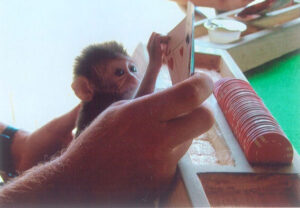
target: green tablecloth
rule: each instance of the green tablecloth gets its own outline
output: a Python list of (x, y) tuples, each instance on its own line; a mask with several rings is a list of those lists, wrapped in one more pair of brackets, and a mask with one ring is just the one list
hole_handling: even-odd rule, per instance
[(245, 73), (246, 76), (253, 87), (258, 94), (263, 100), (266, 105), (273, 115), (277, 120), (299, 154), (300, 152), (300, 78), (300, 50), (295, 52), (291, 53), (284, 56)]

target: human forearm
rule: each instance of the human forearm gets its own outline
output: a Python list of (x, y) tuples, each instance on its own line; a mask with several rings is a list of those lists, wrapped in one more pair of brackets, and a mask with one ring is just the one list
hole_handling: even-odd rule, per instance
[[(17, 171), (24, 171), (34, 166), (39, 162), (48, 158), (55, 153), (60, 150), (70, 142), (72, 138), (72, 134), (71, 133), (75, 126), (77, 116), (78, 112), (80, 106), (79, 105), (69, 112), (59, 117), (54, 119), (45, 125), (26, 137), (16, 137), (12, 145), (12, 155), (16, 158), (18, 158), (16, 161), (15, 167)], [(20, 155), (16, 157), (13, 155)]]
[[(45, 125), (41, 128), (36, 131), (40, 133), (39, 134), (47, 135), (50, 137), (56, 136), (59, 135), (65, 135), (70, 133), (75, 127), (76, 120), (80, 106), (81, 105), (77, 105), (76, 107), (69, 112), (65, 114), (54, 119)], [(62, 140), (65, 138), (63, 137), (60, 139)]]
[(15, 207), (18, 205), (22, 205), (22, 207), (28, 205), (41, 205), (37, 207), (40, 207), (42, 205), (61, 202), (65, 201), (70, 200), (71, 194), (68, 190), (71, 190), (70, 186), (71, 182), (74, 182), (70, 176), (70, 166), (66, 162), (60, 158), (47, 163), (35, 167), (29, 170), (22, 175), (10, 182), (0, 189), (0, 207)]

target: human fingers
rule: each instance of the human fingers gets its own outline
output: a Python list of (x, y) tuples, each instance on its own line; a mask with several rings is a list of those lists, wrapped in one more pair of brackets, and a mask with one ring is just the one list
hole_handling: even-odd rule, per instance
[(178, 118), (176, 118), (166, 122), (166, 125), (164, 131), (168, 136), (166, 138), (167, 140), (163, 142), (167, 147), (172, 148), (174, 148), (200, 135), (207, 131), (211, 128), (214, 123), (214, 118), (210, 110), (206, 107), (202, 105), (193, 111), (188, 114), (182, 116)]
[(149, 116), (160, 121), (167, 121), (175, 118), (183, 114), (189, 113), (197, 108), (212, 92), (213, 86), (213, 82), (207, 75), (203, 74), (196, 74), (188, 79), (169, 88), (163, 91), (158, 92), (154, 94), (145, 96), (137, 99), (132, 103), (131, 107), (135, 112), (139, 112), (146, 116)]
[(173, 163), (176, 163), (177, 165), (178, 162), (188, 150), (191, 145), (193, 141), (193, 139), (190, 139), (183, 143), (178, 146), (172, 150), (172, 159)]
[(128, 102), (128, 100), (119, 100), (121, 101), (114, 102), (114, 103), (109, 106), (111, 107), (118, 106)]

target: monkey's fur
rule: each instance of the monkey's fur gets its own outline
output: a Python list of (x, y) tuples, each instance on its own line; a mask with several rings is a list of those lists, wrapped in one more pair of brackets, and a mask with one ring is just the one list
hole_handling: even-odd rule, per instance
[[(89, 83), (93, 85), (95, 89), (91, 100), (86, 101), (82, 99), (82, 106), (80, 110), (76, 125), (77, 131), (74, 137), (78, 137), (81, 132), (103, 111), (110, 105), (115, 102), (124, 99), (123, 95), (119, 93), (117, 89), (112, 92), (107, 93), (103, 88), (105, 88), (105, 83), (110, 82), (110, 80), (103, 80), (95, 71), (93, 67), (97, 65), (101, 64), (105, 70), (108, 62), (117, 58), (121, 55), (128, 57), (127, 53), (123, 46), (114, 41), (100, 44), (96, 44), (89, 46), (83, 50), (80, 56), (75, 59), (74, 70), (74, 80), (80, 76), (85, 77)], [(72, 85), (75, 92), (76, 91)]]

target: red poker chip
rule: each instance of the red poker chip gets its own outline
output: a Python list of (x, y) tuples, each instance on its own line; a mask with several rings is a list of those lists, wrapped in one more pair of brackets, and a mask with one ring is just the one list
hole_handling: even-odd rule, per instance
[(253, 106), (253, 107), (258, 106), (262, 107), (262, 103), (258, 100), (250, 97), (239, 97), (238, 96), (231, 98), (228, 102), (223, 105), (223, 107), (227, 109), (227, 113), (228, 112), (234, 109), (235, 111), (237, 107), (238, 109), (239, 107), (240, 106), (245, 106), (245, 105), (250, 107)]
[(223, 99), (218, 99), (223, 107), (228, 106), (228, 105), (236, 102), (239, 101), (245, 100), (245, 102), (249, 102), (253, 101), (254, 102), (258, 102), (262, 103), (261, 99), (256, 95), (248, 92), (240, 92), (230, 97), (226, 97)]
[(249, 83), (243, 80), (234, 78), (225, 78), (221, 80), (220, 81), (221, 85), (218, 86), (223, 87), (224, 87), (228, 85), (231, 85), (235, 83), (248, 85), (249, 87)]
[(277, 124), (269, 119), (265, 119), (259, 118), (261, 119), (252, 118), (250, 121), (250, 119), (243, 123), (241, 125), (240, 129), (237, 131), (239, 131), (241, 135), (249, 135), (249, 133), (253, 130), (262, 128), (262, 126), (270, 125), (274, 127), (275, 128), (280, 129), (278, 124)]
[(228, 84), (226, 83), (220, 87), (220, 91), (226, 92), (232, 89), (248, 90), (252, 92), (255, 92), (252, 87), (248, 86), (250, 85), (245, 83), (239, 83), (236, 82), (232, 83), (228, 83)]
[(218, 99), (220, 100), (221, 104), (224, 104), (225, 100), (232, 99), (235, 97), (245, 97), (245, 96), (250, 98), (253, 97), (258, 98), (256, 94), (250, 91), (242, 90), (240, 90), (234, 93), (236, 93), (235, 95), (231, 95), (229, 94), (230, 90), (229, 92), (220, 93), (219, 92), (220, 96)]
[(228, 114), (229, 113), (236, 112), (240, 107), (244, 107), (248, 106), (249, 107), (253, 106), (253, 108), (255, 108), (263, 106), (260, 102), (259, 100), (249, 99), (249, 97), (240, 97), (240, 100), (238, 97), (237, 99), (234, 97), (226, 103), (221, 106), (224, 110), (224, 113)]
[(231, 78), (223, 78), (214, 83), (214, 90), (213, 90), (215, 95), (217, 95), (217, 93), (219, 89), (222, 85), (224, 83), (229, 80), (231, 80)]
[(227, 81), (232, 80), (232, 78), (227, 77), (225, 78), (220, 79), (214, 83), (214, 88), (220, 87), (221, 85)]
[(246, 126), (239, 131), (239, 135), (238, 136), (244, 140), (243, 143), (247, 143), (253, 139), (257, 133), (269, 130), (271, 131), (272, 130), (279, 132), (280, 132), (280, 130), (279, 126), (274, 124), (273, 122), (266, 120), (260, 120), (255, 123), (252, 122), (250, 125)]
[(251, 105), (249, 104), (240, 105), (236, 107), (230, 111), (226, 111), (229, 113), (231, 113), (232, 116), (235, 117), (239, 118), (245, 114), (253, 114), (255, 113), (259, 115), (261, 114), (266, 115), (272, 116), (271, 115), (267, 109), (262, 105), (258, 103), (252, 103)]
[(244, 113), (239, 115), (239, 117), (233, 117), (232, 122), (233, 124), (237, 126), (242, 127), (246, 125), (248, 125), (255, 122), (260, 119), (269, 120), (276, 124), (276, 122), (267, 114), (263, 111), (259, 110), (254, 110), (256, 111), (252, 111), (244, 112)]
[(263, 117), (257, 118), (258, 117), (254, 117), (250, 118), (241, 122), (238, 122), (235, 127), (240, 134), (243, 135), (249, 131), (250, 129), (254, 128), (258, 128), (262, 125), (264, 125), (268, 124), (272, 125), (277, 128), (279, 127), (279, 125), (273, 121), (267, 118), (261, 118)]
[(247, 123), (243, 123), (241, 127), (237, 128), (235, 129), (237, 129), (239, 133), (237, 134), (240, 136), (246, 137), (248, 138), (251, 134), (253, 132), (261, 129), (266, 128), (278, 129), (278, 125), (274, 124), (275, 123), (269, 120), (264, 119), (256, 120), (254, 123), (255, 118), (253, 119)]
[(263, 110), (262, 112), (258, 114), (259, 109), (254, 109), (250, 111), (249, 111), (246, 109), (239, 112), (240, 111), (238, 111), (231, 115), (232, 117), (232, 123), (235, 125), (239, 125), (244, 123), (248, 121), (246, 120), (253, 118), (251, 117), (255, 117), (259, 116), (261, 117), (265, 116), (267, 119), (267, 114), (264, 114)]
[(267, 163), (272, 164), (272, 163), (276, 164), (280, 163), (284, 164), (288, 164), (292, 162), (293, 156), (293, 149), (290, 142), (289, 141), (284, 135), (271, 132), (273, 133), (264, 133), (256, 137), (249, 145), (248, 152), (247, 150), (246, 156), (249, 162), (251, 163), (258, 164)]
[(245, 134), (246, 139), (248, 142), (254, 139), (259, 135), (264, 132), (264, 133), (273, 132), (274, 132), (284, 135), (284, 134), (280, 127), (273, 127), (275, 126), (265, 124), (265, 125), (262, 126), (258, 128), (254, 129), (254, 128), (247, 132), (246, 136)]
[(250, 100), (259, 100), (258, 96), (252, 92), (247, 90), (236, 89), (234, 90), (228, 91), (228, 92), (221, 101), (223, 106), (226, 107), (227, 107), (229, 103), (233, 103), (231, 102), (236, 99), (240, 99), (242, 97), (247, 97), (249, 101)]
[(230, 85), (225, 85), (221, 87), (219, 91), (219, 96), (221, 92), (223, 93), (227, 93), (231, 91), (232, 90), (247, 91), (254, 92), (252, 93), (256, 94), (255, 91), (248, 86), (244, 84), (239, 84), (235, 83)]
[(253, 124), (247, 128), (243, 135), (244, 136), (249, 139), (253, 138), (258, 132), (268, 130), (274, 130), (280, 132), (281, 132), (281, 130), (278, 125), (274, 125), (272, 122), (262, 121), (260, 122), (256, 122), (258, 123)]
[[(256, 106), (253, 105), (253, 106), (246, 104), (248, 105), (244, 104), (246, 105), (242, 105), (238, 106), (230, 111), (228, 111), (228, 116), (232, 122), (236, 123), (239, 120), (244, 116), (249, 115), (253, 115), (251, 114), (258, 115), (266, 115), (268, 116), (269, 114), (261, 108), (262, 107), (258, 105)], [(262, 113), (257, 113), (259, 111)]]
[(232, 95), (225, 98), (224, 97), (224, 101), (221, 99), (219, 98), (217, 99), (221, 101), (225, 103), (223, 104), (233, 103), (238, 102), (236, 101), (251, 102), (256, 102), (263, 103), (261, 99), (257, 96), (257, 94), (252, 93), (248, 91), (239, 91)]
[(248, 85), (243, 82), (240, 81), (242, 80), (235, 79), (233, 80), (228, 80), (224, 82), (219, 82), (222, 83), (217, 86), (218, 90), (217, 89), (216, 97), (220, 97), (221, 94), (219, 93), (224, 93), (226, 90), (223, 89), (227, 88), (227, 86), (230, 86), (230, 88), (235, 87), (233, 86), (240, 87), (243, 85), (246, 87), (250, 85), (248, 83)]
[(275, 125), (278, 125), (278, 123), (268, 114), (263, 111), (256, 110), (256, 111), (247, 112), (242, 115), (239, 119), (237, 119), (236, 125), (242, 126), (240, 125), (245, 124), (252, 124), (256, 123), (261, 120), (267, 120), (271, 122)]
[[(272, 121), (264, 119), (259, 119), (261, 120), (257, 120), (254, 124), (254, 122), (249, 122), (251, 123), (246, 126), (239, 126), (230, 124), (230, 126), (240, 143), (243, 149), (247, 148), (244, 146), (247, 144), (247, 140), (249, 140), (249, 134), (253, 132), (251, 131), (256, 131), (265, 127), (269, 127), (270, 130), (273, 129), (275, 130), (278, 129), (278, 125)], [(255, 118), (252, 119), (255, 121)]]
[[(252, 102), (256, 102), (263, 103), (261, 99), (256, 95), (254, 94), (252, 94), (240, 92), (230, 97), (228, 97), (226, 98), (226, 102), (224, 106), (227, 104), (232, 104), (238, 102), (248, 102), (248, 103)], [(221, 99), (217, 99), (220, 100), (221, 102)]]
[[(236, 137), (247, 158), (250, 163), (277, 163), (290, 163), (293, 156), (293, 150), (290, 143), (283, 132), (280, 126), (264, 104), (263, 102), (253, 89), (249, 83), (243, 80), (227, 78), (226, 79), (222, 79), (215, 83), (214, 92), (215, 97), (227, 120), (229, 125)], [(282, 158), (283, 157), (271, 155), (274, 154), (282, 154), (286, 151), (282, 149), (277, 151), (280, 145), (287, 148), (288, 154)], [(263, 152), (265, 151), (267, 156), (264, 157)], [(272, 135), (275, 139), (270, 140)], [(260, 139), (263, 143), (259, 143)], [(275, 153), (271, 152), (275, 149)]]
[(250, 105), (246, 103), (236, 103), (231, 105), (231, 108), (228, 108), (228, 111), (225, 112), (228, 117), (234, 122), (243, 116), (244, 114), (251, 113), (258, 110), (262, 111), (261, 105), (255, 104)]
[(249, 144), (257, 138), (257, 136), (266, 133), (271, 133), (271, 132), (280, 134), (284, 135), (282, 131), (279, 129), (269, 125), (265, 125), (259, 128), (254, 129), (252, 129), (243, 136), (245, 137), (244, 139), (245, 147), (244, 152), (247, 152), (249, 148)]

